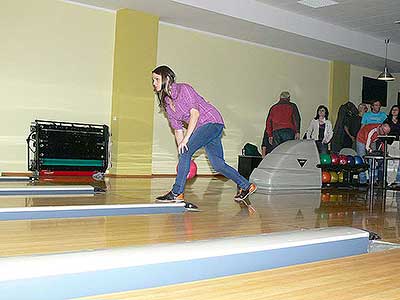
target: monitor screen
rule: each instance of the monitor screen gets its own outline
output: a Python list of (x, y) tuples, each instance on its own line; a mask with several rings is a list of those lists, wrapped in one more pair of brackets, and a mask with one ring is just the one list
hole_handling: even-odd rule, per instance
[(387, 104), (387, 83), (386, 81), (378, 80), (374, 78), (363, 76), (362, 95), (362, 102), (370, 104), (375, 100), (379, 100), (381, 102), (382, 106), (386, 106)]

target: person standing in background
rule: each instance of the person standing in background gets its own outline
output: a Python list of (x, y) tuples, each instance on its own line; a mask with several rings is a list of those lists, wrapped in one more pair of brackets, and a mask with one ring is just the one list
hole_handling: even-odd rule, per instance
[(387, 118), (387, 117), (386, 113), (380, 111), (381, 107), (381, 104), (379, 100), (374, 100), (371, 105), (371, 111), (365, 113), (362, 117), (361, 123), (361, 127), (362, 127), (369, 124), (382, 124)]
[(384, 122), (385, 123), (389, 124), (389, 125), (391, 129), (389, 135), (394, 136), (400, 136), (400, 122), (399, 118), (400, 106), (398, 105), (393, 105), (390, 110), (389, 114), (387, 118)]
[(344, 146), (343, 142), (345, 141), (345, 136), (346, 134), (344, 130), (344, 126), (346, 122), (347, 119), (358, 114), (358, 110), (356, 106), (350, 101), (345, 102), (347, 103), (342, 104), (339, 108), (335, 124), (334, 129), (333, 128), (334, 133), (333, 137), (331, 141), (331, 150), (335, 153), (339, 153), (340, 151)]
[[(400, 122), (399, 118), (400, 106), (398, 105), (393, 105), (390, 110), (388, 117), (384, 122), (385, 123), (389, 124), (389, 125), (391, 129), (389, 135), (392, 136), (396, 136), (397, 140), (400, 135)], [(396, 177), (394, 182), (389, 185), (393, 188), (399, 189), (400, 185), (400, 162), (397, 169)]]
[(290, 101), (290, 93), (286, 91), (282, 91), (280, 95), (280, 100), (270, 108), (267, 119), (266, 124), (266, 131), (268, 136), (269, 142), (274, 148), (280, 144), (288, 140), (300, 139), (300, 126), (301, 120), (299, 111), (296, 104)]
[(360, 103), (358, 106), (358, 114), (356, 115), (352, 115), (347, 118), (345, 118), (344, 125), (344, 130), (345, 134), (343, 139), (343, 143), (342, 147), (345, 148), (352, 148), (356, 151), (356, 140), (357, 134), (361, 127), (361, 123), (363, 115), (368, 111), (368, 106), (364, 103)]
[(327, 107), (323, 105), (319, 105), (317, 109), (316, 116), (312, 119), (308, 128), (306, 134), (307, 139), (311, 139), (315, 140), (318, 148), (319, 153), (328, 154), (328, 146), (333, 135), (332, 123), (328, 120), (329, 112)]

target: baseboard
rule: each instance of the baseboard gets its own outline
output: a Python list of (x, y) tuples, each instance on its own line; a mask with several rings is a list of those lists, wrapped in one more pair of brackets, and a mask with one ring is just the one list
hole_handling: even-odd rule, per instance
[(22, 176), (28, 176), (26, 177), (32, 176), (32, 172), (1, 172), (1, 176), (10, 176), (14, 177), (15, 175), (15, 177)]
[[(105, 177), (116, 178), (171, 178), (176, 177), (176, 174), (151, 174), (145, 175), (147, 174), (141, 175), (135, 175), (123, 174), (125, 175), (117, 174), (105, 174)], [(11, 176), (15, 177), (20, 176), (28, 176), (26, 177), (32, 176), (32, 172), (1, 172), (1, 176)], [(198, 174), (195, 176), (200, 177), (224, 177), (223, 175), (219, 174)]]

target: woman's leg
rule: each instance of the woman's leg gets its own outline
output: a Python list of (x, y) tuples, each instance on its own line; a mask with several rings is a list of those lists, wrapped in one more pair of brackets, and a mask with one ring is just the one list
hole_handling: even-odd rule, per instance
[(322, 149), (322, 142), (318, 140), (315, 141), (319, 154), (320, 153), (321, 155), (322, 151), (321, 153)]
[(250, 183), (248, 180), (238, 173), (239, 172), (227, 164), (224, 159), (224, 155), (221, 140), (222, 130), (221, 134), (208, 143), (205, 147), (209, 160), (215, 170), (223, 175), (228, 178), (234, 181), (241, 189), (246, 190), (250, 187)]
[(207, 144), (221, 134), (223, 128), (223, 124), (208, 123), (196, 129), (191, 136), (187, 144), (188, 150), (183, 153), (179, 155), (179, 161), (177, 169), (177, 174), (175, 182), (173, 186), (172, 192), (177, 195), (182, 194), (184, 190), (187, 178), (190, 168), (190, 161), (194, 153), (201, 148)]
[(320, 151), (321, 149), (320, 153), (323, 154), (328, 154), (328, 145), (321, 142), (321, 146)]

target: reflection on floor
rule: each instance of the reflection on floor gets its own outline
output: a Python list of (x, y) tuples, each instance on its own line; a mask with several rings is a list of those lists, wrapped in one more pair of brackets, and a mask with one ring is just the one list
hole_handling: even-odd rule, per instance
[[(371, 194), (366, 191), (344, 190), (289, 191), (273, 192), (266, 194), (257, 193), (251, 196), (251, 200), (257, 211), (255, 215), (249, 215), (248, 211), (239, 207), (233, 200), (236, 185), (220, 177), (198, 177), (188, 182), (185, 193), (185, 199), (200, 206), (203, 212), (166, 215), (153, 215), (102, 217), (66, 219), (7, 221), (0, 222), (0, 255), (5, 256), (46, 253), (51, 253), (170, 242), (175, 242), (264, 233), (333, 226), (348, 226), (374, 231), (386, 242), (400, 243), (400, 192), (376, 190)], [(96, 184), (107, 188), (107, 192), (90, 197), (62, 196), (0, 197), (0, 207), (107, 204), (149, 203), (154, 202), (155, 197), (168, 191), (175, 178), (112, 178)], [(41, 182), (36, 184), (87, 184), (80, 182), (76, 182), (73, 178), (68, 182), (62, 183), (53, 181)]]

